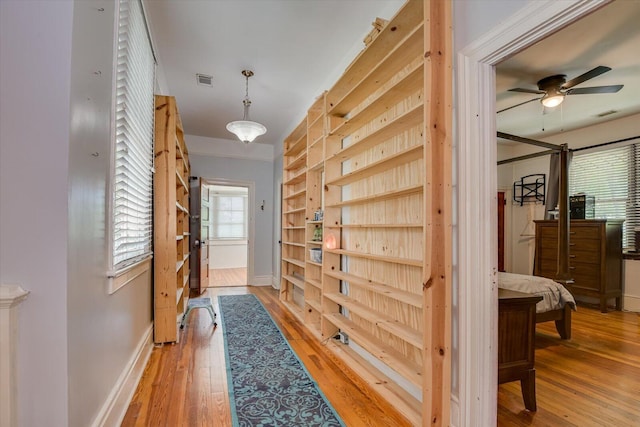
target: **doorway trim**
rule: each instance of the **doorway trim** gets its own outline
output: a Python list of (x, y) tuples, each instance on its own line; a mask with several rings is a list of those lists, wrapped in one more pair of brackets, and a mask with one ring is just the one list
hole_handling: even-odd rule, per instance
[(234, 180), (219, 178), (202, 178), (205, 185), (215, 185), (239, 187), (244, 187), (248, 189), (248, 233), (247, 256), (247, 281), (246, 285), (249, 286), (255, 282), (254, 269), (254, 257), (255, 235), (255, 205), (255, 182), (251, 181)]
[(497, 425), (497, 323), (498, 312), (497, 285), (497, 220), (497, 165), (495, 106), (495, 66), (503, 60), (606, 4), (610, 0), (581, 0), (565, 1), (545, 0), (526, 3), (520, 10), (457, 53), (455, 79), (458, 132), (456, 155), (457, 184), (456, 195), (458, 218), (458, 226), (454, 233), (457, 244), (457, 290), (454, 294), (454, 319), (458, 332), (456, 372), (452, 372), (453, 380), (458, 382), (458, 396), (451, 395), (452, 424), (460, 426), (478, 426)]
[(281, 264), (282, 254), (281, 250), (282, 232), (282, 198), (283, 180), (281, 176), (276, 179), (276, 196), (274, 200), (274, 221), (275, 225), (274, 232), (274, 259), (275, 263), (274, 268), (274, 273), (272, 281), (272, 287), (278, 290), (280, 289), (281, 277)]

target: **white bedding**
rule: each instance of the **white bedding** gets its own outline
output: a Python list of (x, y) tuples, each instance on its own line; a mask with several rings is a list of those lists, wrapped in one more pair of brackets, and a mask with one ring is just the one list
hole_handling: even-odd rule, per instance
[(569, 304), (571, 308), (575, 310), (576, 306), (574, 298), (569, 291), (560, 284), (550, 279), (542, 277), (500, 272), (498, 276), (498, 284), (500, 288), (543, 296), (543, 300), (537, 303), (536, 308), (536, 313), (542, 313), (553, 310), (563, 308), (565, 304)]

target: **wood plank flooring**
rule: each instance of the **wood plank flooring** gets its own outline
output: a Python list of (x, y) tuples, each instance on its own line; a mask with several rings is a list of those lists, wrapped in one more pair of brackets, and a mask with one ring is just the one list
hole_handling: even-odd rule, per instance
[[(223, 338), (220, 328), (213, 330), (208, 313), (204, 310), (196, 310), (191, 313), (188, 323), (181, 334), (180, 343), (158, 347), (153, 350), (150, 360), (131, 402), (122, 424), (124, 426), (231, 426), (230, 404), (228, 394)], [(217, 313), (217, 295), (253, 293), (260, 299), (297, 354), (347, 426), (409, 426), (408, 422), (388, 403), (381, 398), (338, 360), (301, 326), (278, 300), (278, 292), (270, 287), (234, 287), (230, 288), (207, 288), (206, 295), (211, 296)]]
[[(498, 387), (498, 426), (640, 426), (640, 315), (636, 313), (612, 312), (604, 314), (594, 309), (580, 307), (573, 315), (573, 338), (569, 341), (560, 340), (552, 322), (537, 325), (536, 348), (536, 379), (538, 412), (529, 412), (524, 409), (519, 382), (503, 384)], [(181, 343), (155, 348), (123, 422), (122, 426), (231, 426), (231, 418), (226, 376), (222, 332), (219, 328), (214, 331), (208, 314), (205, 310), (194, 310), (181, 336)], [(347, 426), (403, 426), (409, 424), (390, 404), (383, 400), (310, 335), (288, 312), (278, 300), (278, 292), (269, 287), (234, 287), (230, 288), (208, 288), (206, 292), (217, 305), (217, 295), (253, 293), (259, 298)]]
[(214, 287), (243, 286), (247, 285), (247, 268), (227, 268), (225, 269), (209, 269), (209, 287)]
[(640, 314), (615, 311), (604, 314), (592, 308), (578, 307), (578, 311), (573, 313), (572, 339), (568, 341), (560, 340), (552, 321), (537, 325), (535, 364), (536, 370), (537, 412), (529, 412), (524, 409), (519, 382), (514, 382), (500, 385), (498, 399), (498, 426), (640, 426)]

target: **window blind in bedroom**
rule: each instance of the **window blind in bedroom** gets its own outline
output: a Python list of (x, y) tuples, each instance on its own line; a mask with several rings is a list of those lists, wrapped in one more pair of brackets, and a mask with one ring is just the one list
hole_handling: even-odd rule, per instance
[(633, 231), (635, 227), (640, 227), (640, 185), (636, 182), (640, 174), (640, 143), (639, 143), (599, 151), (574, 154), (570, 167), (569, 188), (569, 194), (583, 193), (595, 197), (595, 217), (602, 219), (624, 219), (623, 232), (623, 247), (628, 248), (635, 247), (639, 242), (635, 242)]

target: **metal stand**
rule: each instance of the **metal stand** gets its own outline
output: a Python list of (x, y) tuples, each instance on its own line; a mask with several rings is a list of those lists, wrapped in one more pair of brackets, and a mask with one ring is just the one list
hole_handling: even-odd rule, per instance
[(200, 308), (206, 308), (210, 315), (215, 328), (217, 326), (216, 319), (216, 314), (213, 309), (212, 305), (211, 298), (207, 297), (202, 297), (200, 298), (190, 298), (188, 301), (187, 309), (184, 314), (181, 321), (180, 328), (183, 329), (189, 314), (193, 309)]

